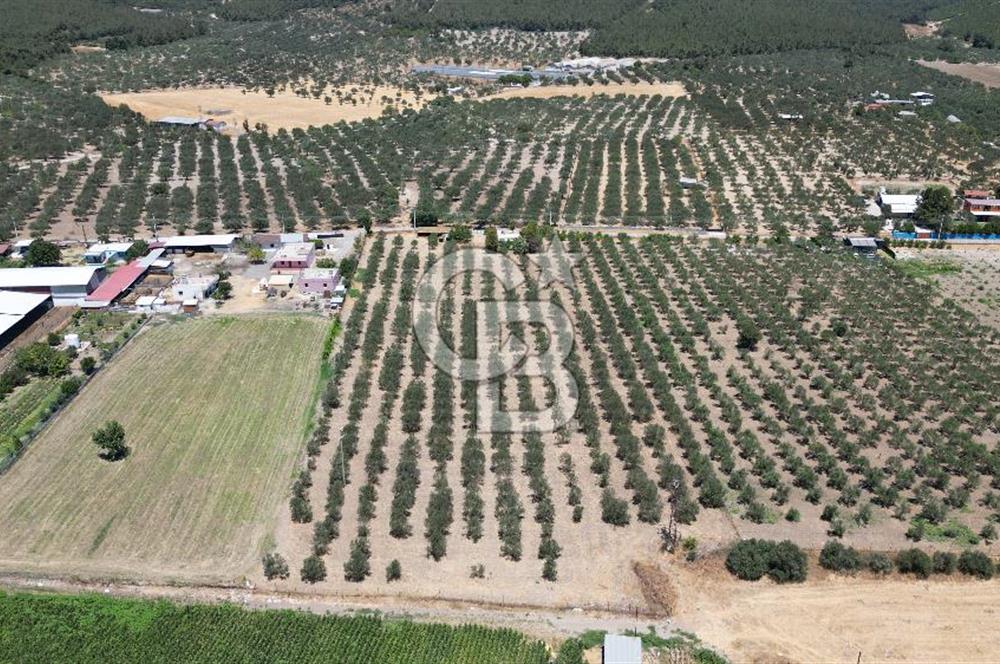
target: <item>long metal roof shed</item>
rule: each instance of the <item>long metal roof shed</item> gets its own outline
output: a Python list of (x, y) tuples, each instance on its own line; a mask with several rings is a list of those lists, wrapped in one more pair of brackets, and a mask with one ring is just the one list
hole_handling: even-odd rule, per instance
[(99, 266), (79, 267), (43, 267), (21, 268), (6, 268), (0, 269), (0, 289), (50, 288), (55, 287), (84, 287), (89, 284), (96, 271), (103, 269)]
[(167, 249), (177, 248), (200, 247), (225, 246), (233, 244), (240, 236), (236, 234), (221, 234), (217, 235), (195, 235), (187, 236), (185, 235), (168, 238), (163, 241), (163, 247)]
[(11, 291), (0, 291), (0, 315), (22, 316), (27, 314), (50, 298), (51, 296), (47, 294), (26, 293)]

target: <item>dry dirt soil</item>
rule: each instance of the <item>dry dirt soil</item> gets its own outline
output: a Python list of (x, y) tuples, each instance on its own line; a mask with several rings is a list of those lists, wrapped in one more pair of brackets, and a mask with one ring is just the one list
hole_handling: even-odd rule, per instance
[(691, 567), (678, 568), (679, 606), (675, 624), (691, 631), (738, 662), (856, 662), (860, 652), (862, 662), (994, 662), (1000, 647), (1000, 633), (996, 631), (1000, 585), (996, 581), (979, 582), (960, 577), (944, 580), (922, 581), (905, 577), (882, 579), (826, 575), (814, 567), (811, 573), (815, 578), (802, 585), (777, 585), (768, 581), (749, 583), (736, 581), (723, 570), (721, 558)]
[[(418, 109), (433, 98), (429, 93), (418, 98), (411, 92), (389, 87), (364, 87), (369, 93), (355, 93), (356, 104), (347, 100), (352, 88), (361, 90), (362, 86), (340, 88), (344, 100), (339, 100), (333, 91), (328, 92), (333, 102), (327, 106), (323, 98), (300, 97), (290, 90), (276, 91), (272, 98), (263, 92), (244, 91), (238, 88), (189, 88), (154, 90), (132, 93), (102, 93), (101, 98), (111, 106), (125, 105), (150, 120), (156, 121), (166, 116), (211, 117), (227, 122), (227, 133), (241, 132), (244, 119), (252, 126), (260, 122), (272, 129), (290, 129), (333, 124), (342, 121), (351, 122), (380, 117), (386, 107), (384, 97), (395, 100), (392, 105), (401, 109), (400, 100), (406, 101), (405, 107)], [(495, 95), (479, 98), (550, 98), (564, 96), (590, 97), (602, 94), (611, 95), (623, 94), (633, 96), (657, 94), (672, 97), (686, 97), (686, 91), (679, 82), (626, 84), (560, 85), (506, 89)], [(208, 112), (219, 110), (229, 113), (214, 116)]]
[(962, 77), (980, 83), (990, 88), (1000, 88), (1000, 65), (984, 63), (951, 63), (943, 61), (931, 61), (917, 60), (918, 64), (949, 74)]
[(154, 121), (166, 116), (175, 115), (194, 117), (209, 117), (209, 110), (226, 110), (229, 114), (214, 116), (227, 122), (227, 132), (240, 131), (245, 119), (251, 126), (261, 122), (274, 129), (289, 129), (336, 123), (342, 121), (352, 122), (381, 116), (386, 106), (382, 97), (393, 99), (398, 109), (400, 100), (406, 100), (408, 107), (418, 108), (431, 98), (424, 95), (419, 101), (412, 93), (389, 87), (376, 87), (371, 95), (353, 94), (359, 103), (349, 102), (350, 88), (342, 88), (343, 100), (338, 100), (336, 94), (328, 92), (333, 102), (328, 106), (322, 98), (300, 97), (289, 89), (276, 91), (272, 98), (263, 92), (244, 91), (239, 88), (186, 88), (148, 91), (133, 93), (107, 93), (101, 95), (105, 102), (113, 106), (124, 105)]

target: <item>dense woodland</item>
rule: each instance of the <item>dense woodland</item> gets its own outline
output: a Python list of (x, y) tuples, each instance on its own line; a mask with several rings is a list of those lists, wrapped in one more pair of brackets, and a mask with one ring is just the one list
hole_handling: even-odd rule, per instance
[(110, 49), (122, 49), (161, 44), (203, 33), (205, 29), (201, 23), (188, 17), (143, 13), (125, 4), (106, 0), (8, 0), (4, 2), (3, 19), (0, 23), (0, 73), (6, 74), (20, 72), (55, 54), (67, 52), (71, 45), (82, 42), (98, 44)]
[(595, 30), (583, 46), (584, 53), (594, 55), (688, 57), (704, 55), (756, 53), (832, 47), (869, 49), (876, 45), (904, 41), (901, 22), (922, 20), (937, 3), (933, 0), (820, 0), (812, 3), (799, 0), (712, 0), (700, 2), (681, 0), (626, 1), (613, 3), (591, 0), (555, 3), (538, 0), (498, 3), (485, 0), (412, 0), (395, 4), (396, 18), (407, 25), (477, 28), (501, 26), (525, 30)]
[(995, 49), (1000, 47), (1000, 4), (991, 0), (960, 0), (937, 8), (929, 14), (932, 19), (942, 21), (942, 29), (944, 33), (954, 35), (977, 47)]

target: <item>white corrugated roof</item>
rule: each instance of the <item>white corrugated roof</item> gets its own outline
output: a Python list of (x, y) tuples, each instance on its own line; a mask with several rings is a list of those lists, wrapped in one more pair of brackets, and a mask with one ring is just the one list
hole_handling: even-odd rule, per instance
[(239, 236), (235, 234), (222, 234), (218, 235), (205, 235), (177, 236), (169, 238), (164, 241), (164, 247), (168, 248), (177, 247), (211, 246), (222, 245), (228, 245), (234, 242)]
[(95, 254), (109, 252), (123, 253), (128, 251), (133, 246), (134, 242), (114, 242), (112, 243), (97, 243), (90, 246), (85, 253), (90, 254)]
[(49, 299), (50, 296), (46, 294), (26, 293), (11, 291), (0, 291), (0, 314), (20, 317), (29, 313), (45, 301)]
[(316, 268), (307, 268), (302, 271), (301, 276), (305, 279), (317, 279), (332, 278), (336, 277), (337, 271), (336, 269)]
[(640, 638), (618, 635), (606, 634), (604, 639), (603, 654), (603, 664), (642, 664), (642, 643)]
[(916, 194), (911, 195), (889, 194), (884, 193), (879, 196), (883, 205), (918, 205), (919, 201), (920, 195)]
[(20, 322), (23, 316), (17, 315), (4, 314), (0, 313), (0, 336), (19, 322)]
[(50, 267), (8, 268), (0, 269), (0, 289), (8, 288), (12, 289), (23, 288), (42, 288), (58, 286), (84, 286), (89, 283), (95, 272), (101, 268), (97, 266), (82, 266), (80, 267)]

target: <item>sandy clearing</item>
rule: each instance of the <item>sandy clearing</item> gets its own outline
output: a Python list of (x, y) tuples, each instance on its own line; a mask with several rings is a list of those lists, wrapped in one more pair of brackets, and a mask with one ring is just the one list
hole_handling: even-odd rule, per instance
[(508, 88), (495, 95), (485, 98), (530, 98), (545, 99), (563, 96), (574, 96), (587, 98), (603, 94), (611, 96), (622, 94), (629, 96), (660, 95), (667, 97), (686, 97), (687, 93), (683, 85), (678, 82), (666, 82), (648, 83), (642, 82), (619, 84), (615, 83), (587, 85), (583, 84), (575, 85), (553, 85), (522, 88)]
[[(322, 98), (300, 97), (290, 90), (276, 91), (272, 98), (263, 92), (245, 91), (239, 88), (187, 88), (147, 91), (135, 93), (104, 93), (100, 95), (105, 102), (114, 106), (123, 104), (147, 118), (154, 121), (169, 115), (176, 115), (207, 118), (210, 111), (230, 111), (215, 118), (227, 122), (227, 131), (232, 132), (241, 131), (244, 119), (252, 126), (258, 123), (265, 124), (274, 129), (282, 128), (289, 129), (332, 124), (342, 121), (351, 122), (380, 117), (387, 106), (404, 107), (419, 108), (432, 98), (427, 94), (419, 99), (411, 92), (391, 87), (375, 87), (352, 86), (339, 89), (341, 99), (332, 91), (326, 92), (332, 100), (328, 106)], [(351, 89), (358, 91), (351, 96)]]
[(863, 661), (950, 662), (993, 662), (1000, 645), (1000, 634), (995, 629), (1000, 588), (996, 582), (977, 582), (966, 579), (922, 581), (907, 578), (879, 579), (830, 576), (798, 585), (781, 586), (768, 582), (747, 583), (734, 580), (721, 570), (717, 575), (702, 569), (681, 571), (681, 605), (675, 617), (677, 625), (693, 631), (708, 644), (718, 647), (736, 661), (856, 662), (860, 651)]
[(1000, 88), (1000, 64), (982, 63), (951, 63), (944, 61), (933, 61), (917, 60), (917, 64), (948, 74), (961, 77), (984, 85), (990, 88)]
[(924, 37), (931, 37), (937, 34), (943, 22), (941, 21), (931, 21), (926, 24), (903, 23), (903, 28), (905, 33), (908, 38), (913, 39)]

